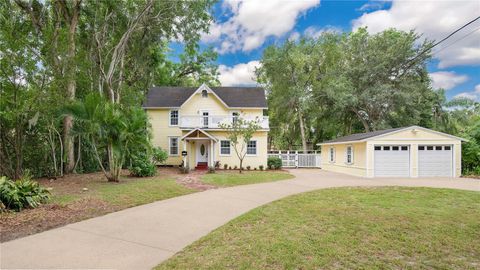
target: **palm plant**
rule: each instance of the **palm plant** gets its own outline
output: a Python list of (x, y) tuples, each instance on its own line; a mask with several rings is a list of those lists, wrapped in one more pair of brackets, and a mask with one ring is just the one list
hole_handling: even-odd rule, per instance
[[(96, 158), (100, 166), (108, 181), (115, 182), (119, 182), (120, 173), (125, 161), (125, 157), (129, 154), (131, 148), (145, 147), (144, 149), (150, 148), (150, 138), (147, 124), (148, 122), (145, 113), (139, 108), (122, 108), (121, 105), (108, 102), (97, 93), (87, 95), (84, 101), (79, 101), (66, 107), (66, 113), (74, 117), (76, 125), (74, 131), (77, 134), (91, 141)], [(103, 149), (107, 156), (106, 160), (107, 168), (104, 165), (104, 159), (101, 154)]]

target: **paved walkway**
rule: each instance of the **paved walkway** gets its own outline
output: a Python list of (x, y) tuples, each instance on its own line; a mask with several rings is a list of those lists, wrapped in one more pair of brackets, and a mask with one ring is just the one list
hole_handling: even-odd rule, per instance
[(349, 186), (383, 186), (388, 185), (441, 187), (480, 191), (480, 181), (469, 179), (365, 179), (313, 169), (297, 169), (290, 172), (296, 175), (295, 179), (262, 184), (258, 184), (211, 190), (174, 198), (128, 209), (58, 228), (1, 244), (0, 249), (0, 269), (14, 268), (55, 269), (61, 268), (130, 269), (150, 269), (201, 237), (232, 219), (256, 207), (290, 195), (322, 188)]

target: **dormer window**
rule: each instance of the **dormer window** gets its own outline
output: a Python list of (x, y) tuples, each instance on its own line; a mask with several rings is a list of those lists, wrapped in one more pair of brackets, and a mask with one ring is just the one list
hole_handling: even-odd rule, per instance
[(207, 90), (202, 90), (202, 92), (201, 93), (203, 98), (207, 98), (208, 97), (208, 93)]

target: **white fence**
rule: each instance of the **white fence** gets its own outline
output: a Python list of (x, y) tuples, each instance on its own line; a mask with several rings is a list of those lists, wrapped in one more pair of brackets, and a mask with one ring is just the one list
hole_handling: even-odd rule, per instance
[(280, 151), (268, 151), (268, 157), (279, 157), (282, 161), (282, 166), (289, 168), (296, 167), (300, 167), (321, 168), (321, 156), (319, 151), (306, 151), (308, 152), (300, 151), (285, 151), (280, 150)]

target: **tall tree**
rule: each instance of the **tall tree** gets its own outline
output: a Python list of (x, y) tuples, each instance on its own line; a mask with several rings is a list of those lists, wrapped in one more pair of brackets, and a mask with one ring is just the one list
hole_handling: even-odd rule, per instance
[[(409, 117), (406, 122), (415, 122), (419, 120), (418, 114), (425, 108), (431, 109), (433, 105), (430, 101), (429, 96), (432, 92), (425, 62), (431, 57), (427, 49), (431, 43), (427, 41), (419, 41), (420, 37), (412, 31), (406, 32), (390, 29), (374, 35), (370, 35), (365, 28), (361, 28), (356, 31), (344, 36), (338, 45), (342, 54), (341, 61), (337, 61), (323, 81), (322, 86), (318, 88), (318, 102), (331, 100), (340, 109), (354, 113), (366, 132), (391, 126), (388, 122), (389, 118), (397, 114), (403, 117)], [(416, 55), (421, 55), (415, 61), (411, 61)]]
[[(45, 48), (50, 47), (56, 50), (48, 54), (53, 58), (43, 62), (44, 65), (50, 62), (55, 65), (57, 71), (62, 70), (55, 75), (65, 81), (65, 97), (68, 102), (74, 102), (76, 93), (76, 46), (78, 25), (81, 13), (82, 5), (82, 0), (73, 0), (71, 1), (59, 0), (52, 3), (34, 0), (30, 1), (19, 0), (15, 0), (17, 4), (25, 13), (29, 15), (32, 22), (35, 27), (35, 33), (44, 39), (42, 44)], [(74, 148), (74, 144), (71, 132), (73, 126), (72, 117), (67, 114), (63, 120), (63, 142), (66, 160), (65, 169), (67, 173), (72, 172), (75, 165)], [(57, 51), (63, 47), (58, 45), (62, 30), (67, 33), (66, 44), (66, 53), (61, 58), (62, 53)]]
[(283, 136), (292, 137), (286, 133), (295, 132), (294, 136), (300, 137), (303, 150), (306, 151), (311, 131), (311, 109), (315, 106), (311, 104), (313, 91), (316, 81), (323, 77), (331, 58), (335, 55), (333, 52), (334, 46), (338, 38), (334, 35), (323, 35), (317, 39), (303, 38), (298, 42), (292, 41), (287, 41), (281, 46), (270, 46), (264, 52), (261, 62), (261, 66), (257, 71), (258, 81), (266, 87), (268, 94), (269, 110), (273, 122), (281, 126), (273, 127), (274, 131), (281, 132)]

